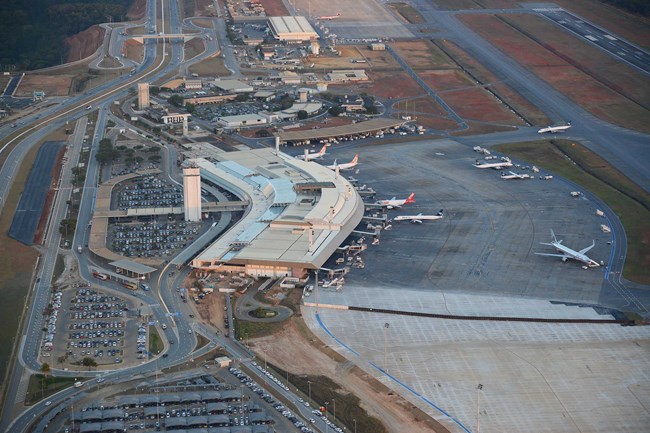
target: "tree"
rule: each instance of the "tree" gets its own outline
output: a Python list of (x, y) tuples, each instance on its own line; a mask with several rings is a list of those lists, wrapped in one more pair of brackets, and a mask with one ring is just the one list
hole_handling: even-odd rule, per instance
[(96, 367), (97, 365), (96, 361), (92, 358), (88, 357), (84, 357), (81, 362), (83, 366), (92, 367)]
[(248, 101), (249, 97), (250, 96), (246, 93), (241, 93), (236, 96), (235, 101), (239, 102), (243, 102)]
[(281, 109), (284, 110), (289, 108), (293, 105), (294, 101), (293, 97), (287, 94), (286, 94), (281, 98), (280, 103)]
[(41, 366), (40, 370), (46, 378), (51, 371), (51, 368), (49, 364), (47, 363), (43, 363)]
[(270, 137), (271, 135), (271, 133), (266, 129), (261, 129), (257, 131), (256, 130), (255, 135), (258, 137)]
[(185, 104), (186, 111), (191, 114), (193, 114), (196, 110), (196, 105), (191, 103), (186, 103), (188, 104)]
[(178, 107), (182, 106), (183, 102), (183, 98), (179, 95), (173, 95), (169, 98), (168, 102), (173, 105)]
[(344, 111), (340, 106), (336, 105), (334, 106), (332, 106), (328, 111), (329, 114), (334, 117), (338, 117), (340, 114), (344, 112)]
[(297, 113), (297, 117), (299, 120), (303, 120), (308, 118), (308, 113), (304, 110), (299, 110)]

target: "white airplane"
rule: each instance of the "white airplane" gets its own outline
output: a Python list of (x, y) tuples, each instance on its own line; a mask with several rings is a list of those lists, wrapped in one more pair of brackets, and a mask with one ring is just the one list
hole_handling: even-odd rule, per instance
[(388, 200), (380, 200), (375, 203), (377, 205), (385, 206), (386, 208), (391, 209), (396, 208), (400, 208), (404, 205), (408, 204), (415, 203), (414, 192), (413, 192), (405, 199), (397, 199), (394, 197)]
[(436, 215), (423, 215), (421, 212), (417, 215), (404, 215), (395, 217), (393, 221), (409, 221), (415, 224), (421, 224), (425, 220), (435, 220), (442, 219), (443, 217), (444, 210), (441, 209)]
[(357, 153), (350, 163), (338, 164), (336, 160), (335, 160), (333, 165), (329, 165), (325, 167), (328, 168), (335, 171), (338, 166), (339, 170), (346, 170), (354, 168), (358, 163), (359, 156)]
[(528, 179), (532, 177), (528, 174), (519, 174), (512, 171), (509, 171), (509, 175), (504, 172), (501, 173), (501, 179), (505, 180), (516, 179)]
[(298, 155), (294, 158), (303, 160), (310, 161), (314, 159), (321, 158), (326, 154), (327, 145), (324, 145), (319, 152), (303, 154), (302, 155)]
[(551, 228), (552, 242), (550, 243), (539, 243), (541, 244), (555, 247), (560, 254), (534, 253), (543, 256), (560, 257), (564, 263), (569, 259), (572, 259), (580, 261), (591, 267), (599, 267), (599, 264), (585, 254), (595, 246), (595, 241), (593, 241), (591, 246), (585, 248), (579, 251), (576, 251), (562, 244), (562, 240), (558, 241), (552, 229)]
[(477, 159), (474, 165), (475, 167), (480, 169), (489, 168), (497, 169), (499, 170), (506, 167), (511, 167), (513, 166), (512, 162), (508, 159), (504, 160), (506, 161), (502, 161), (493, 163), (485, 163), (478, 160)]
[(340, 13), (335, 14), (337, 15), (329, 16), (322, 16), (315, 18), (318, 20), (332, 20), (340, 18)]
[(549, 126), (538, 130), (539, 135), (540, 134), (550, 132), (550, 133), (554, 133), (563, 132), (571, 128), (571, 124), (569, 121), (567, 125), (559, 126)]

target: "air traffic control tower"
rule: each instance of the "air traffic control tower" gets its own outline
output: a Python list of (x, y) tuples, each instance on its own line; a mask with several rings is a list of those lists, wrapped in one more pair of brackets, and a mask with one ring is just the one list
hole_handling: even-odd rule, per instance
[(191, 165), (183, 168), (184, 212), (185, 221), (192, 222), (197, 222), (201, 220), (201, 183), (200, 170), (196, 165)]

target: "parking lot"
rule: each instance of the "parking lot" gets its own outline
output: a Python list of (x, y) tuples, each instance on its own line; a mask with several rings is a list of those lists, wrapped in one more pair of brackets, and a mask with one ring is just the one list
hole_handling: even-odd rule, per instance
[(52, 340), (51, 356), (56, 356), (59, 363), (88, 367), (92, 366), (90, 361), (83, 362), (88, 357), (98, 365), (110, 365), (133, 361), (137, 359), (144, 359), (148, 356), (147, 337), (147, 327), (133, 320), (136, 315), (134, 303), (119, 296), (102, 292), (89, 287), (63, 291), (56, 301), (62, 307), (57, 326), (59, 331)]
[(179, 250), (184, 248), (198, 236), (202, 227), (201, 223), (187, 223), (183, 221), (170, 221), (166, 218), (162, 221), (155, 220), (148, 222), (121, 223), (115, 224), (110, 227), (107, 245), (111, 246), (113, 251), (121, 253), (127, 257), (157, 257), (174, 255)]
[(138, 179), (136, 182), (124, 182), (117, 187), (114, 195), (117, 201), (115, 205), (118, 209), (123, 210), (134, 208), (176, 207), (182, 205), (183, 195), (181, 187), (177, 185), (173, 185), (170, 181), (153, 176), (149, 176)]

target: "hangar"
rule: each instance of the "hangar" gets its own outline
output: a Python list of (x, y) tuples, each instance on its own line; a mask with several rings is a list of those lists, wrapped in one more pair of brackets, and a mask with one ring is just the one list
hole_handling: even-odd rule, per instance
[(279, 17), (269, 17), (269, 25), (274, 38), (281, 41), (290, 42), (296, 42), (296, 43), (315, 40), (318, 39), (318, 35), (311, 25), (304, 16), (283, 16)]

